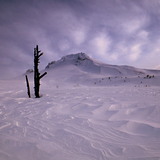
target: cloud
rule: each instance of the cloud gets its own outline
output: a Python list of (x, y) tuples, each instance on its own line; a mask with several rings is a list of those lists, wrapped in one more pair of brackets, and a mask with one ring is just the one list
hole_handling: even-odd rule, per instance
[(137, 44), (133, 46), (129, 49), (130, 54), (129, 55), (129, 60), (131, 61), (135, 61), (140, 57), (141, 51), (141, 47), (140, 49), (141, 45), (139, 44)]
[(143, 41), (144, 42), (148, 41), (149, 35), (149, 33), (145, 30), (141, 29), (136, 35), (137, 39)]
[(142, 27), (143, 29), (146, 24), (147, 26), (147, 20), (144, 18), (146, 17), (140, 18), (135, 17), (133, 20), (133, 18), (127, 21), (124, 21), (121, 25), (122, 29), (122, 33), (123, 32), (130, 35), (136, 33), (137, 31), (142, 29)]
[(93, 50), (95, 54), (99, 54), (97, 55), (103, 57), (106, 55), (107, 55), (108, 52), (110, 48), (111, 42), (111, 38), (105, 33), (98, 33), (97, 36), (96, 34), (94, 38), (93, 36), (93, 38), (90, 42), (90, 46), (91, 50)]
[(122, 0), (115, 0), (111, 1), (101, 0), (74, 0), (70, 1), (64, 0), (37, 0), (19, 1), (21, 0), (8, 1), (0, 0), (0, 53), (1, 57), (0, 62), (1, 73), (3, 72), (2, 68), (10, 69), (10, 67), (17, 72), (33, 67), (32, 61), (33, 55), (33, 48), (38, 44), (41, 50), (45, 53), (41, 62), (42, 67), (46, 65), (50, 61), (59, 59), (62, 56), (71, 53), (84, 51), (91, 56), (106, 63), (134, 65), (138, 67), (153, 67), (159, 64), (157, 58), (159, 55), (159, 41), (158, 41), (160, 33), (159, 27), (160, 25), (160, 10), (159, 12), (160, 4), (159, 0), (152, 1), (148, 0), (134, 1), (130, 0), (126, 1)]
[(79, 26), (78, 28), (74, 29), (71, 33), (71, 35), (75, 44), (77, 45), (81, 45), (86, 39), (87, 33), (87, 29), (84, 28), (86, 27), (81, 26), (83, 27)]
[(59, 48), (61, 51), (65, 51), (70, 49), (71, 45), (72, 44), (68, 41), (70, 40), (64, 39), (62, 41), (61, 39), (58, 43)]
[(144, 56), (143, 57), (143, 64), (146, 63), (148, 63), (145, 65), (149, 66), (146, 68), (156, 68), (156, 66), (159, 66), (160, 62), (159, 64), (160, 54), (160, 47), (159, 49), (160, 44), (160, 40), (155, 40), (157, 41), (150, 42), (148, 45), (148, 47), (146, 52)]

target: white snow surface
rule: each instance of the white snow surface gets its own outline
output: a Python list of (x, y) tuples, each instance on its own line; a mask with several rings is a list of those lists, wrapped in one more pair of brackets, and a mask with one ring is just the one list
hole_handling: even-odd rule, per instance
[[(77, 62), (74, 55), (69, 55), (69, 61), (65, 59), (65, 63), (60, 62), (55, 62), (56, 66), (47, 68), (48, 73), (41, 81), (41, 98), (34, 98), (33, 91), (33, 78), (31, 73), (29, 76), (30, 85), (32, 94), (32, 98), (28, 98), (26, 91), (25, 77), (20, 77), (10, 80), (0, 80), (0, 160), (160, 160), (160, 76), (159, 71), (144, 70), (126, 66), (116, 66), (101, 64), (89, 58), (86, 60), (81, 60)], [(103, 72), (99, 72), (103, 68)]]

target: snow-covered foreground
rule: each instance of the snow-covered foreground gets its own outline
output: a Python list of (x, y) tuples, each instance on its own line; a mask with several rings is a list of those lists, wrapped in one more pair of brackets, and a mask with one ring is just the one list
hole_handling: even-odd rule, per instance
[(160, 160), (160, 87), (158, 86), (151, 85), (147, 88), (145, 85), (137, 86), (133, 84), (105, 86), (95, 85), (90, 86), (80, 85), (56, 86), (56, 84), (49, 84), (44, 80), (41, 86), (42, 97), (38, 99), (32, 98), (27, 98), (25, 81), (23, 80), (0, 81), (0, 82), (0, 160)]

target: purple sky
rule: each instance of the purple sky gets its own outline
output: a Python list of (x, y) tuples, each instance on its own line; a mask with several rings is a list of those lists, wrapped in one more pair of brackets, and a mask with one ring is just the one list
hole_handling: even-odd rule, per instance
[(48, 62), (59, 59), (64, 55), (73, 53), (84, 52), (93, 58), (108, 64), (127, 65), (143, 68), (154, 68), (160, 65), (160, 0), (25, 0), (0, 0), (0, 52), (1, 56), (0, 61), (0, 71), (1, 77), (10, 74), (21, 74), (27, 69), (33, 67), (33, 49), (37, 43), (40, 49), (44, 52), (44, 56), (41, 57), (41, 62), (40, 64), (42, 68), (46, 66)]

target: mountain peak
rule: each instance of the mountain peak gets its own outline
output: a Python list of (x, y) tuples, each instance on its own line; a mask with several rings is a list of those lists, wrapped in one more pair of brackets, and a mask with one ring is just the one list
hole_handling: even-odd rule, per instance
[(86, 54), (81, 52), (81, 53), (67, 55), (62, 57), (61, 59), (57, 61), (53, 61), (49, 63), (46, 67), (46, 69), (53, 68), (57, 66), (58, 64), (58, 66), (61, 65), (71, 64), (76, 65), (76, 66), (81, 64), (85, 61), (94, 61)]
[(80, 60), (81, 61), (85, 60), (89, 59), (87, 60), (91, 59), (87, 54), (80, 52), (82, 53), (72, 54), (61, 57), (63, 58), (60, 59), (65, 60), (63, 59), (68, 60)]

